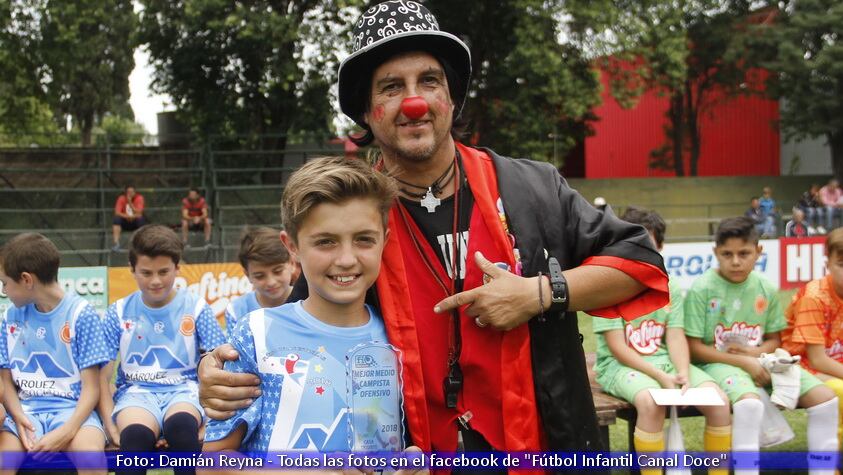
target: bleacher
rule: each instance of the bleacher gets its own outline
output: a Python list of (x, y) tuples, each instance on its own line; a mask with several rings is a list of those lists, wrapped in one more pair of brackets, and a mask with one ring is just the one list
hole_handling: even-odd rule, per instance
[(266, 151), (187, 149), (167, 150), (151, 147), (90, 149), (70, 148), (24, 148), (0, 149), (0, 244), (19, 232), (40, 232), (52, 240), (60, 249), (63, 266), (127, 266), (126, 244), (131, 233), (121, 233), (122, 251), (112, 251), (112, 223), (114, 202), (125, 186), (131, 184), (145, 197), (147, 221), (172, 226), (180, 233), (181, 201), (190, 187), (197, 186), (209, 204), (213, 221), (212, 245), (205, 248), (202, 233), (191, 233), (185, 260), (192, 263), (236, 261), (238, 244), (244, 225), (265, 225), (280, 228), (280, 201), (283, 183), (296, 168), (312, 157), (341, 153), (337, 146), (303, 147), (292, 145), (281, 151)]

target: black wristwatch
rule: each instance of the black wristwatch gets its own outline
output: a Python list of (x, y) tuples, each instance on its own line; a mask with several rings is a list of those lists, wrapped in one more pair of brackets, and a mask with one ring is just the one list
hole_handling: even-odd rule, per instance
[(548, 259), (549, 277), (552, 290), (551, 295), (551, 304), (550, 311), (557, 312), (563, 312), (567, 311), (569, 304), (569, 294), (567, 282), (562, 272), (561, 266), (556, 258), (551, 257)]

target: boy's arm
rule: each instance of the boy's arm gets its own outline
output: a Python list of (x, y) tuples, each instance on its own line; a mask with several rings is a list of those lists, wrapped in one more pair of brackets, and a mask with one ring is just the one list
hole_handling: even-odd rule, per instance
[(818, 371), (837, 378), (843, 379), (843, 364), (834, 359), (831, 358), (826, 354), (824, 345), (816, 344), (806, 344), (806, 353), (811, 366)]
[(700, 361), (706, 363), (722, 363), (737, 367), (747, 372), (753, 379), (758, 386), (767, 386), (771, 382), (769, 373), (761, 366), (756, 357), (742, 355), (719, 351), (713, 347), (704, 344), (700, 338), (687, 337), (688, 345), (692, 358), (696, 361)]
[(246, 433), (246, 424), (242, 423), (224, 438), (217, 440), (204, 442), (202, 449), (203, 452), (210, 452), (234, 450), (235, 451), (239, 449)]
[(208, 304), (205, 302), (196, 320), (196, 330), (198, 337), (199, 347), (205, 351), (211, 351), (218, 346), (226, 343), (227, 339), (220, 326), (212, 310)]
[(686, 387), (689, 383), (689, 375), (690, 355), (687, 341), (683, 328), (676, 327), (672, 328), (668, 327), (666, 331), (666, 340), (669, 356), (672, 363), (681, 379), (681, 383)]
[(0, 377), (5, 387), (9, 388), (3, 395), (3, 404), (7, 413), (13, 420), (17, 426), (18, 436), (22, 443), (25, 450), (30, 451), (35, 442), (35, 435), (34, 428), (22, 408), (14, 383), (13, 383), (10, 369), (4, 368), (0, 371)]
[(100, 395), (97, 409), (110, 444), (119, 446), (119, 432), (111, 416), (114, 408), (114, 403), (113, 399), (114, 393), (114, 388), (111, 382), (115, 363), (112, 361), (99, 369), (99, 383)]
[(644, 359), (641, 355), (626, 344), (622, 330), (607, 330), (603, 334), (607, 345), (615, 358), (622, 364), (633, 369), (640, 371), (654, 379), (664, 388), (673, 389), (677, 383), (674, 377), (659, 369), (649, 362)]

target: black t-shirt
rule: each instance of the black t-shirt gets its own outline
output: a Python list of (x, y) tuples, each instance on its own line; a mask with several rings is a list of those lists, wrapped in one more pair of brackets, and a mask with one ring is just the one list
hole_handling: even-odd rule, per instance
[[(452, 196), (442, 200), (432, 213), (420, 204), (419, 200), (412, 200), (401, 198), (401, 202), (423, 234), (435, 252), (450, 278), (455, 277), (451, 268), (453, 256), (455, 198), (453, 194)], [(459, 219), (457, 225), (458, 242), (456, 248), (458, 255), (456, 260), (458, 272), (456, 281), (457, 289), (462, 289), (462, 282), (465, 276), (465, 267), (471, 214), (474, 203), (473, 195), (465, 180), (458, 193), (459, 201)]]

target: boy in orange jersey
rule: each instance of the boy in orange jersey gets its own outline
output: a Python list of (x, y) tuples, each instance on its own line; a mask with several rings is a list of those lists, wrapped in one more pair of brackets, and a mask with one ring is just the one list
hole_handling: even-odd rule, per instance
[[(788, 326), (782, 333), (783, 347), (793, 355), (800, 355), (802, 367), (814, 374), (838, 395), (838, 404), (843, 398), (843, 228), (839, 228), (828, 234), (825, 244), (829, 274), (822, 278), (810, 282), (795, 294), (785, 313)], [(838, 441), (842, 434), (843, 420), (838, 425)]]

